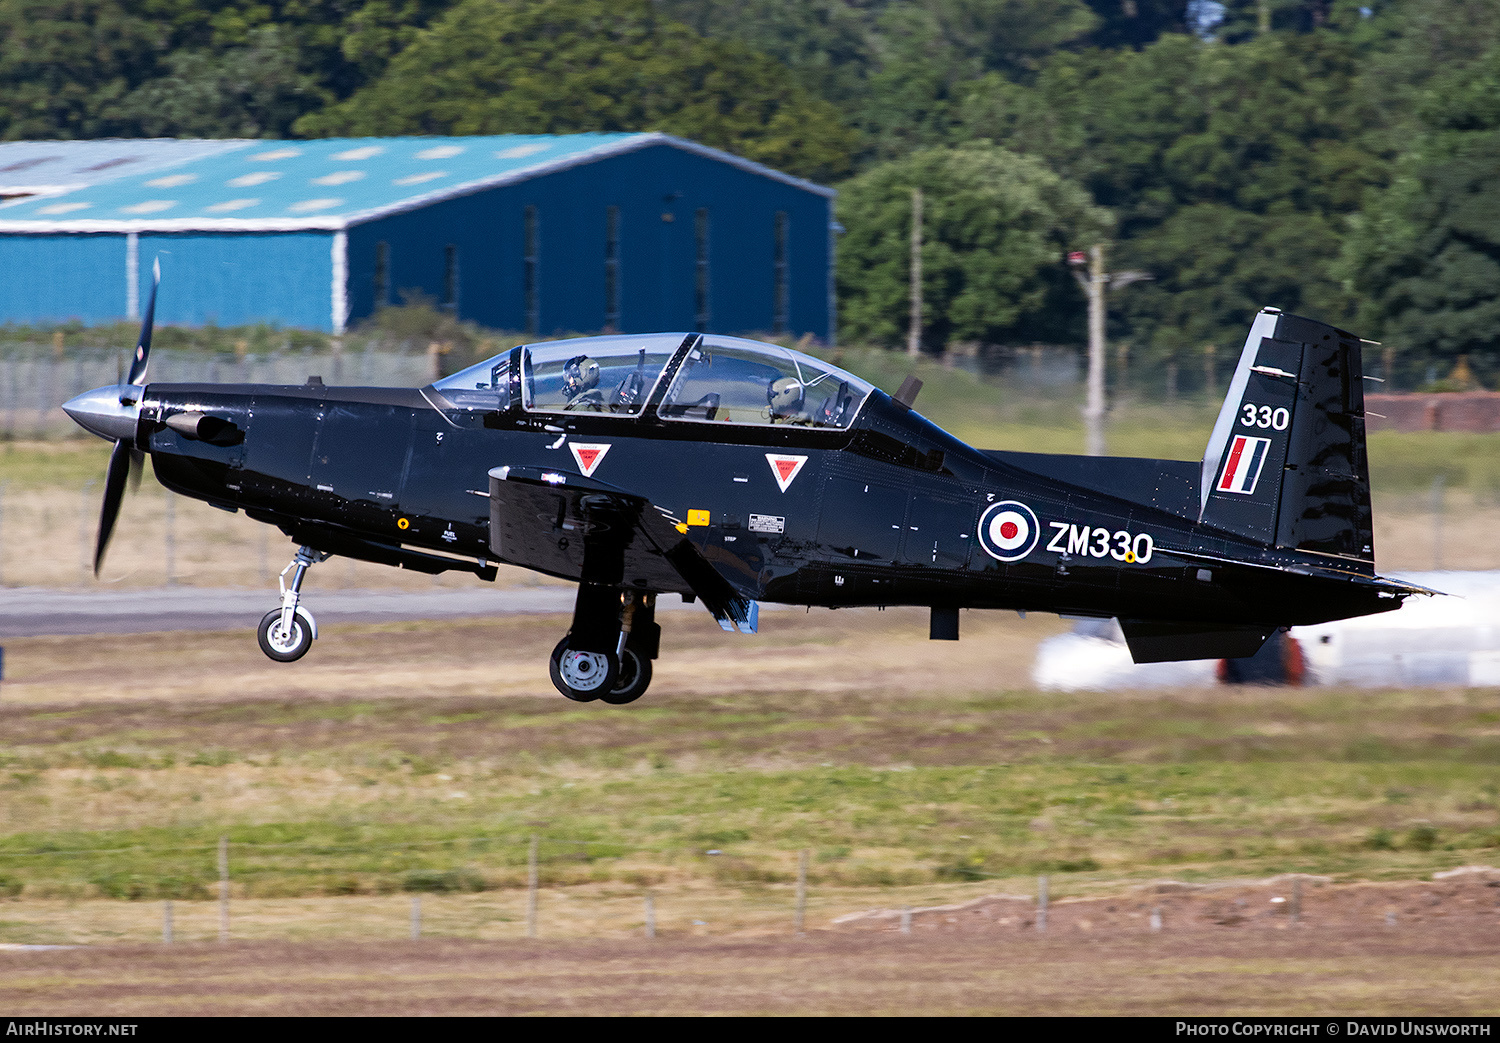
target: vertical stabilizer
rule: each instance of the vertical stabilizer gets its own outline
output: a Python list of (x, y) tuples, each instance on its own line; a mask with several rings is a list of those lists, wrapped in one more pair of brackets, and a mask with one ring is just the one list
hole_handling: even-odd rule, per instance
[(1206, 509), (1210, 489), (1217, 474), (1242, 402), (1254, 360), (1262, 338), (1273, 336), (1280, 309), (1266, 308), (1258, 314), (1248, 335), (1224, 401), (1212, 432), (1202, 466), (1201, 497), (1200, 510)]
[(1208, 446), (1201, 471), (1201, 522), (1271, 546), (1340, 558), (1343, 564), (1373, 575), (1373, 546), (1359, 338), (1331, 326), (1268, 309), (1257, 315)]

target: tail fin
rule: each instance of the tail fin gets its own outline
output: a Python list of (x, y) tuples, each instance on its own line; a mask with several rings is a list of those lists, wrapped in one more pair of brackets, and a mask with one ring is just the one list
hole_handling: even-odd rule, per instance
[(1373, 575), (1373, 543), (1359, 338), (1329, 325), (1267, 309), (1256, 316), (1208, 445), (1201, 471), (1200, 522), (1272, 546), (1337, 557), (1342, 565)]

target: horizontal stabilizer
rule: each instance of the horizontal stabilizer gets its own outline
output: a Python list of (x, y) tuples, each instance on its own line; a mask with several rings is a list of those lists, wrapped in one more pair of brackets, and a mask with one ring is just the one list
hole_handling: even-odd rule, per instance
[(1121, 619), (1119, 623), (1135, 663), (1146, 663), (1203, 659), (1242, 658), (1254, 655), (1276, 628), (1269, 626), (1236, 627), (1209, 623), (1167, 622)]

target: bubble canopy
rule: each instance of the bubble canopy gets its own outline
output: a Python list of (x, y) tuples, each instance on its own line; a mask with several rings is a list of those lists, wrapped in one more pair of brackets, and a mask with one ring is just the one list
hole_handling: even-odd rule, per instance
[(741, 425), (792, 425), (821, 428), (847, 428), (874, 385), (809, 355), (777, 345), (735, 338), (705, 335), (687, 351), (659, 408), (660, 417), (670, 420), (692, 420)]
[(682, 355), (654, 412), (666, 421), (743, 425), (791, 425), (817, 428), (846, 429), (874, 387), (862, 379), (804, 353), (778, 345), (730, 337), (671, 333), (634, 336), (608, 336), (535, 343), (492, 357), (432, 384), (433, 389), (458, 408), (507, 409), (511, 404), (513, 363), (520, 362), (520, 406), (528, 411), (641, 416), (657, 396), (657, 386), (673, 361)]

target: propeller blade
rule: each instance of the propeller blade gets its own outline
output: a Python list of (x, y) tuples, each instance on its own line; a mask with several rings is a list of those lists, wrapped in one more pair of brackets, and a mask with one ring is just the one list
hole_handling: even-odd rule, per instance
[(132, 385), (144, 385), (154, 325), (154, 310), (161, 277), (160, 261), (158, 257), (153, 264), (153, 282), (144, 314), (139, 339), (130, 368), (127, 382)]
[(126, 485), (131, 464), (132, 448), (122, 441), (116, 443), (112, 452), (107, 469), (94, 562), (94, 573), (98, 575), (117, 519)]
[(132, 494), (138, 492), (142, 479), (145, 456), (144, 451), (133, 447), (130, 451), (129, 489)]

